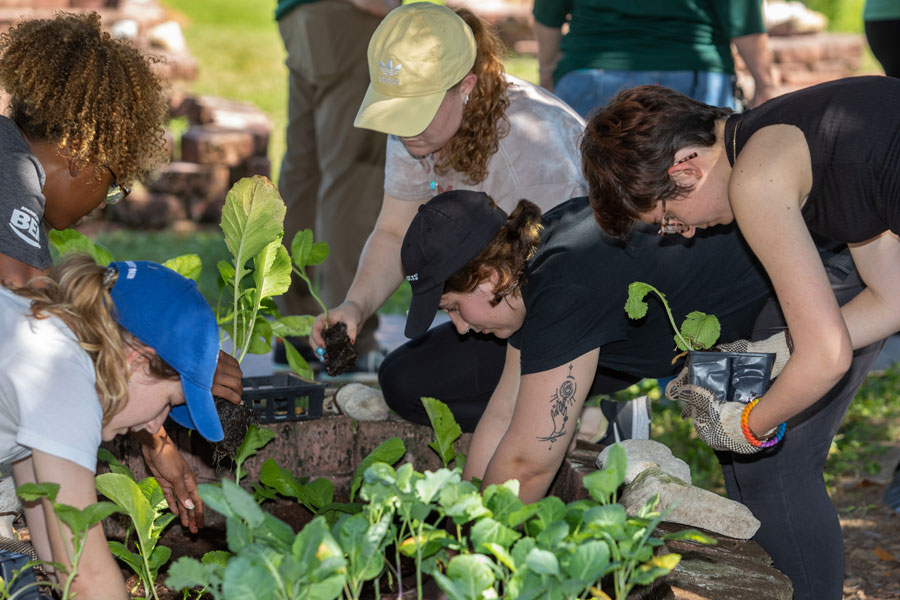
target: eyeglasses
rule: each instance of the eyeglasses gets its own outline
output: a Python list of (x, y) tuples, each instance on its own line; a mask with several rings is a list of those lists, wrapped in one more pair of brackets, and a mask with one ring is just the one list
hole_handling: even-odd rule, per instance
[(106, 167), (112, 175), (112, 182), (109, 186), (106, 193), (105, 200), (105, 205), (114, 205), (125, 198), (130, 194), (130, 188), (117, 183), (117, 177), (114, 171), (106, 164)]
[[(682, 234), (690, 228), (679, 220), (668, 213), (666, 207), (666, 198), (661, 199), (663, 217), (658, 232), (659, 235)], [(695, 158), (698, 156), (698, 152), (694, 152), (676, 161), (669, 167), (670, 169)]]

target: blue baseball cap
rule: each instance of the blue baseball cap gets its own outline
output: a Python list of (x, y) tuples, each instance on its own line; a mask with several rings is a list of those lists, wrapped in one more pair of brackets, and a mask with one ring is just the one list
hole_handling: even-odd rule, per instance
[(215, 316), (193, 281), (160, 264), (146, 261), (122, 261), (109, 264), (118, 271), (118, 277), (110, 292), (115, 305), (117, 322), (146, 345), (154, 349), (161, 358), (180, 374), (186, 404), (173, 407), (169, 415), (182, 426), (196, 430), (209, 441), (218, 442), (225, 437), (211, 391), (219, 350), (219, 334)]

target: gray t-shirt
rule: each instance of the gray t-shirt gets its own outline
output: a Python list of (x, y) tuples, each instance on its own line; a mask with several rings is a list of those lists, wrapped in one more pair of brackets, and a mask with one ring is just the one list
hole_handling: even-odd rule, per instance
[(42, 270), (48, 268), (52, 263), (46, 231), (42, 222), (44, 213), (45, 201), (42, 191), (46, 178), (43, 168), (15, 123), (8, 118), (0, 116), (0, 223), (0, 252)]
[(510, 212), (521, 199), (529, 199), (545, 211), (571, 198), (588, 194), (586, 184), (581, 172), (580, 144), (585, 122), (569, 106), (547, 91), (517, 78), (506, 76), (511, 85), (506, 92), (510, 101), (506, 114), (510, 126), (508, 135), (500, 139), (498, 151), (489, 159), (487, 179), (475, 184), (468, 183), (465, 174), (453, 171), (444, 175), (435, 175), (433, 156), (418, 159), (411, 156), (397, 136), (388, 136), (384, 188), (387, 195), (403, 200), (423, 203), (435, 195), (453, 189), (467, 189), (486, 192), (505, 211)]

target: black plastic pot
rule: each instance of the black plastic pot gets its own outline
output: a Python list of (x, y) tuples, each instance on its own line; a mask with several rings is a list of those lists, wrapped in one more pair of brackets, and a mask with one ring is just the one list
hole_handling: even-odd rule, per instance
[(713, 392), (719, 401), (734, 401), (746, 403), (764, 394), (769, 385), (771, 372), (775, 357), (775, 353), (751, 353), (704, 351), (693, 351), (688, 353), (688, 383), (701, 386)]
[(291, 373), (281, 373), (268, 376), (243, 378), (243, 393), (242, 398), (245, 404), (254, 414), (255, 420), (259, 423), (272, 423), (298, 421), (321, 418), (325, 385), (306, 381)]

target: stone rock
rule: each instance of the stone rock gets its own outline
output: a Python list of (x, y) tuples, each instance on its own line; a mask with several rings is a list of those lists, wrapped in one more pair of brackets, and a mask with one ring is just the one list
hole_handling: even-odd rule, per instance
[(760, 523), (746, 506), (703, 489), (694, 487), (656, 467), (644, 470), (630, 485), (625, 486), (620, 501), (625, 507), (628, 514), (637, 514), (641, 507), (657, 492), (661, 498), (657, 508), (659, 512), (669, 511), (665, 517), (665, 521), (709, 530), (729, 537), (741, 539), (750, 539), (759, 528)]
[(179, 24), (175, 21), (170, 20), (152, 27), (148, 33), (149, 42), (153, 46), (167, 50), (174, 53), (183, 53), (187, 51), (187, 44)]
[(389, 410), (381, 391), (363, 384), (351, 383), (341, 388), (336, 395), (336, 401), (343, 413), (353, 419), (360, 421), (384, 421), (388, 418)]
[[(653, 467), (657, 467), (668, 474), (678, 478), (686, 483), (691, 484), (690, 468), (686, 462), (674, 456), (670, 448), (658, 442), (651, 440), (628, 439), (621, 442), (626, 452), (628, 462), (626, 467), (625, 484), (631, 484), (641, 472)], [(597, 461), (597, 467), (603, 470), (606, 466), (606, 461), (611, 447), (607, 446), (599, 455)]]

